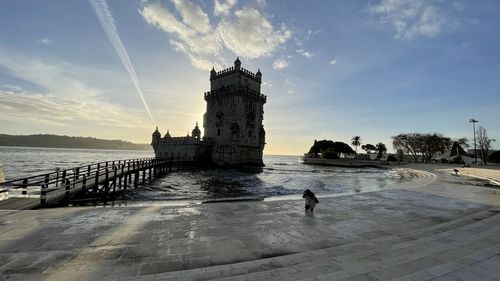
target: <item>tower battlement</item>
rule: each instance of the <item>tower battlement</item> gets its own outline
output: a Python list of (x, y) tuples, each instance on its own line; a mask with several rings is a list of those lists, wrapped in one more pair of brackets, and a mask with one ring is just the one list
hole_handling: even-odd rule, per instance
[(214, 68), (213, 71), (210, 76), (210, 80), (216, 79), (233, 74), (238, 72), (247, 77), (255, 80), (261, 82), (261, 74), (259, 75), (260, 72), (254, 73), (251, 71), (244, 68), (236, 69), (234, 68), (236, 67), (230, 67), (216, 72)]
[(256, 73), (251, 72), (251, 71), (241, 67), (241, 63), (238, 57), (234, 63), (234, 66), (217, 72), (214, 68), (210, 71), (210, 77), (211, 91), (215, 91), (226, 88), (230, 88), (234, 87), (237, 89), (249, 88), (252, 91), (260, 92), (261, 85), (262, 81), (262, 74), (259, 69)]
[(215, 97), (233, 93), (236, 94), (236, 93), (240, 94), (259, 99), (261, 102), (266, 103), (267, 99), (267, 96), (262, 94), (258, 91), (247, 88), (243, 88), (237, 89), (237, 88), (233, 86), (229, 86), (214, 90), (205, 92), (204, 95), (205, 100)]

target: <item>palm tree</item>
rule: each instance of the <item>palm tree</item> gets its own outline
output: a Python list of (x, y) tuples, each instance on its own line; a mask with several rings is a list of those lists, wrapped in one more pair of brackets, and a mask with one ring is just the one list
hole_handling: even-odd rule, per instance
[(382, 158), (382, 156), (383, 152), (387, 151), (387, 149), (384, 143), (378, 142), (380, 143), (376, 144), (376, 150), (378, 151), (378, 155), (377, 157), (378, 159)]
[(362, 141), (361, 137), (359, 136), (354, 136), (351, 141), (353, 142), (351, 143), (354, 147), (355, 145), (356, 154), (357, 152), (357, 147), (361, 145)]

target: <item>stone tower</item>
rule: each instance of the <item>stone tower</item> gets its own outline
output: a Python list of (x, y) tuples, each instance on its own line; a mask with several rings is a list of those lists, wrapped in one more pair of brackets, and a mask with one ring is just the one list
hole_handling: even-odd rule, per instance
[(205, 93), (206, 109), (204, 116), (204, 136), (206, 141), (212, 144), (211, 154), (212, 162), (221, 165), (246, 164), (263, 165), (262, 157), (265, 143), (265, 131), (263, 125), (263, 106), (266, 102), (267, 97), (261, 94), (262, 72), (253, 73), (241, 67), (241, 63), (238, 57), (234, 62), (234, 66), (217, 72), (213, 68), (210, 73), (210, 91)]

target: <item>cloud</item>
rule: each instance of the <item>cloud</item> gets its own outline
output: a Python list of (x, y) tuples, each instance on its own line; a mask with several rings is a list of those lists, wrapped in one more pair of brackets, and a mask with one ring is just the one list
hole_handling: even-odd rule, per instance
[(10, 90), (21, 91), (22, 89), (22, 87), (16, 85), (4, 84), (2, 87), (5, 89)]
[(38, 40), (40, 43), (47, 44), (51, 44), (52, 42), (53, 41), (49, 38), (41, 38)]
[(244, 8), (235, 12), (236, 19), (232, 21), (230, 20), (223, 20), (219, 26), (219, 34), (226, 47), (235, 53), (244, 57), (253, 58), (269, 55), (280, 45), (286, 42), (291, 36), (291, 31), (283, 24), (279, 30), (275, 30), (272, 25), (257, 9), (249, 8)]
[[(254, 8), (245, 7), (234, 12), (230, 12), (237, 1), (216, 1), (214, 14), (221, 16), (219, 22), (212, 26), (209, 22), (208, 15), (198, 6), (192, 3), (179, 0), (173, 0), (177, 11), (181, 16), (180, 20), (172, 12), (158, 3), (147, 3), (138, 11), (148, 23), (164, 31), (170, 35), (170, 43), (176, 51), (184, 53), (191, 61), (192, 65), (205, 70), (210, 69), (215, 65), (223, 65), (221, 58), (228, 49), (240, 57), (255, 58), (270, 55), (280, 46), (291, 38), (291, 31), (283, 24), (279, 27), (275, 27), (260, 11)], [(192, 18), (196, 18), (193, 22)]]
[(127, 71), (131, 79), (133, 84), (136, 89), (153, 124), (157, 123), (155, 122), (148, 105), (146, 101), (137, 76), (134, 68), (130, 60), (128, 53), (121, 40), (118, 33), (114, 20), (107, 4), (106, 0), (90, 0), (92, 6), (100, 23), (112, 45), (120, 59), (123, 65)]
[(421, 36), (433, 37), (439, 34), (448, 21), (447, 15), (443, 12), (441, 8), (434, 4), (435, 2), (428, 0), (382, 0), (379, 4), (373, 5), (369, 7), (371, 13), (376, 16), (381, 22), (390, 24), (395, 28), (396, 32), (395, 38), (400, 39), (412, 39)]
[(282, 58), (278, 59), (273, 63), (273, 68), (277, 70), (281, 70), (289, 66), (289, 62), (286, 60)]
[[(221, 46), (216, 33), (214, 32), (209, 32), (203, 33), (178, 20), (169, 10), (164, 8), (158, 2), (145, 5), (139, 12), (148, 23), (172, 35), (170, 42), (173, 47), (178, 51), (186, 54), (191, 60), (193, 65), (199, 68), (204, 66), (196, 62), (202, 60), (208, 60), (219, 53)], [(201, 68), (206, 70), (210, 69), (212, 66), (209, 68)], [(214, 65), (215, 63), (210, 64)]]
[(214, 9), (214, 14), (219, 16), (221, 15), (225, 15), (229, 14), (230, 10), (236, 5), (237, 1), (238, 0), (215, 0)]
[(177, 10), (180, 12), (183, 22), (187, 24), (199, 32), (205, 33), (209, 31), (210, 27), (208, 15), (198, 6), (187, 0), (172, 0)]
[(314, 53), (307, 51), (306, 51), (302, 49), (299, 49), (295, 51), (303, 56), (303, 57), (310, 58), (315, 55), (314, 54)]
[(51, 63), (18, 55), (0, 48), (0, 66), (4, 68), (6, 72), (18, 79), (26, 81), (40, 88), (36, 91), (28, 90), (16, 85), (3, 85), (3, 89), (0, 89), (0, 120), (8, 120), (38, 124), (48, 124), (62, 126), (72, 126), (76, 120), (87, 122), (91, 120), (95, 126), (102, 125), (135, 128), (142, 128), (146, 117), (143, 111), (110, 102), (103, 94), (105, 90), (89, 86), (86, 82), (79, 80), (76, 76), (86, 73), (96, 73), (108, 79), (113, 76), (107, 75), (98, 69), (87, 69), (66, 63), (52, 60)]
[(335, 58), (328, 63), (331, 65), (336, 65), (337, 61), (337, 59)]

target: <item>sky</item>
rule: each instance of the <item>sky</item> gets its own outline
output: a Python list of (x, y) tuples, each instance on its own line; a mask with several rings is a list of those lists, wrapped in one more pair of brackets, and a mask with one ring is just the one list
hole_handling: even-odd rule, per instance
[(474, 118), (487, 129), (490, 137), (498, 140), (493, 146), (500, 149), (500, 2), (495, 0), (473, 1), (419, 0), (323, 1), (267, 0), (184, 0), (138, 1), (103, 0), (77, 1), (54, 0), (50, 1), (2, 1), (0, 8), (0, 134), (52, 134), (94, 137), (148, 143), (156, 125), (163, 135), (168, 129), (173, 136), (185, 136), (197, 122), (202, 123), (205, 110), (204, 92), (209, 90), (209, 71), (213, 66), (217, 70), (232, 66), (236, 56), (240, 57), (243, 67), (255, 72), (260, 68), (263, 75), (262, 93), (267, 95), (263, 125), (267, 131), (265, 154), (299, 155), (307, 151), (315, 139), (330, 139), (350, 143), (352, 136), (361, 136), (363, 144), (384, 142), (391, 151), (391, 137), (401, 133), (441, 133), (452, 138), (466, 137), (472, 139), (473, 131), (469, 119)]

